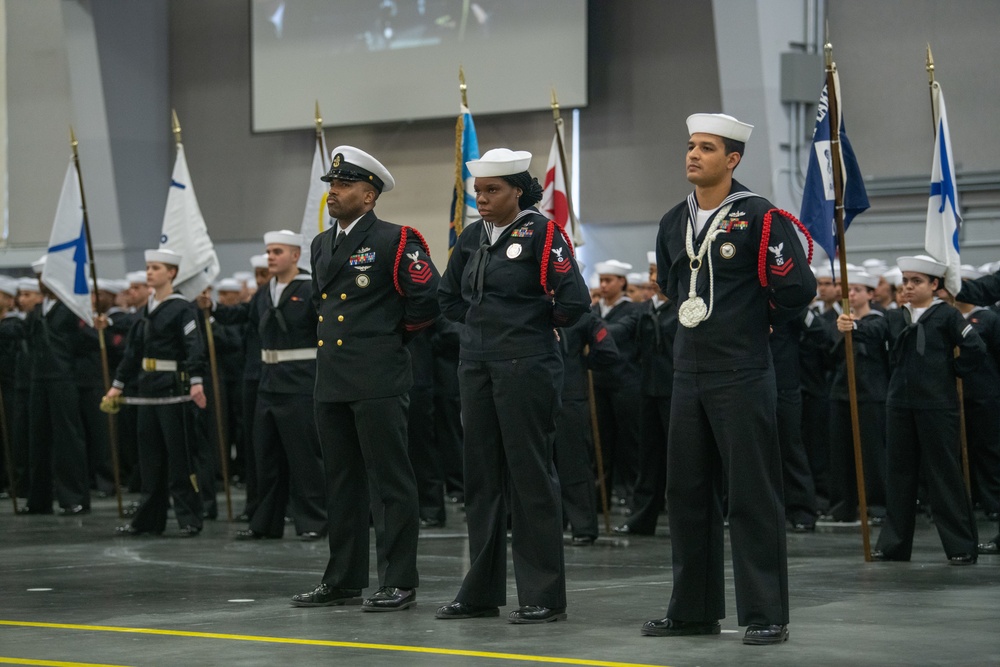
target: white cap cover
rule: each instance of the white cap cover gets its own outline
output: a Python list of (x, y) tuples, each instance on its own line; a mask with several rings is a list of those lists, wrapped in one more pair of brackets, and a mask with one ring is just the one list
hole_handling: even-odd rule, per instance
[(46, 263), (47, 255), (42, 255), (40, 258), (32, 262), (31, 266), (35, 274), (41, 274), (43, 271)]
[(632, 265), (615, 259), (611, 259), (596, 264), (595, 269), (598, 275), (614, 275), (624, 277), (633, 269)]
[(877, 287), (879, 283), (879, 277), (860, 270), (848, 270), (848, 284), (861, 284), (871, 289), (873, 289)]
[(944, 277), (948, 266), (927, 255), (919, 255), (914, 256), (901, 257), (897, 259), (897, 264), (900, 270), (904, 272), (908, 271), (922, 273), (929, 276), (936, 277)]
[(233, 292), (240, 292), (243, 288), (243, 284), (235, 279), (229, 278), (220, 281), (216, 287), (216, 291), (220, 292), (224, 291)]
[(164, 248), (159, 249), (154, 249), (146, 250), (144, 254), (144, 258), (147, 263), (156, 262), (175, 266), (179, 266), (182, 259), (181, 255), (171, 250)]
[(303, 240), (303, 235), (286, 229), (284, 230), (274, 231), (266, 233), (263, 238), (265, 245), (276, 244), (283, 244), (297, 247), (301, 247)]
[(146, 285), (147, 282), (146, 273), (143, 269), (143, 271), (135, 271), (127, 273), (125, 279), (130, 284)]
[(268, 255), (264, 254), (257, 255), (251, 256), (250, 260), (251, 266), (255, 269), (268, 268), (267, 256)]
[(254, 282), (254, 273), (246, 271), (233, 272), (232, 279), (242, 284), (249, 284)]
[(706, 133), (715, 135), (741, 142), (746, 142), (749, 138), (754, 126), (740, 121), (731, 116), (724, 114), (697, 113), (688, 117), (686, 122), (689, 134)]
[(41, 292), (41, 290), (37, 279), (33, 278), (19, 278), (17, 287), (19, 291), (23, 291), (39, 293)]
[(505, 148), (496, 148), (488, 151), (477, 160), (473, 160), (466, 163), (471, 175), (475, 177), (496, 177), (517, 174), (528, 170), (532, 157), (532, 153), (525, 151), (515, 151)]
[(981, 270), (971, 265), (965, 264), (960, 266), (961, 274), (961, 278), (973, 280), (981, 277), (985, 274)]
[(652, 265), (657, 263), (656, 255), (656, 251), (647, 251), (647, 263)]
[(117, 295), (122, 291), (120, 283), (116, 280), (101, 278), (97, 278), (97, 286), (98, 290), (108, 292)]
[(7, 294), (12, 297), (17, 295), (18, 289), (18, 280), (7, 276), (0, 276), (0, 292)]
[(893, 266), (883, 273), (882, 277), (888, 282), (897, 288), (902, 285), (902, 272), (898, 266)]

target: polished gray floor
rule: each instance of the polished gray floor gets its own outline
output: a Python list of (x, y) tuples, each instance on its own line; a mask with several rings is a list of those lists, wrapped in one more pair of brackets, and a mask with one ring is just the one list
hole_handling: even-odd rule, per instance
[[(120, 538), (111, 536), (117, 521), (113, 500), (99, 500), (90, 515), (14, 517), (9, 502), (0, 506), (0, 664), (203, 665), (464, 665), (597, 664), (712, 665), (1000, 665), (1000, 557), (984, 557), (970, 568), (947, 565), (932, 523), (919, 519), (913, 562), (864, 564), (859, 529), (822, 529), (814, 534), (788, 536), (792, 620), (790, 641), (782, 646), (754, 647), (741, 645), (742, 630), (736, 626), (731, 570), (727, 573), (730, 618), (724, 619), (722, 636), (670, 639), (641, 637), (638, 629), (645, 619), (663, 616), (671, 584), (670, 543), (665, 524), (656, 537), (621, 539), (603, 537), (594, 547), (566, 547), (569, 621), (537, 626), (512, 626), (500, 618), (442, 622), (432, 618), (436, 606), (451, 601), (468, 561), (463, 514), (451, 505), (448, 528), (422, 531), (420, 546), (421, 585), (416, 609), (390, 614), (365, 614), (354, 608), (299, 609), (288, 606), (289, 595), (311, 589), (318, 581), (327, 557), (327, 544), (300, 542), (289, 527), (284, 540), (246, 543), (231, 538), (242, 525), (210, 521), (199, 537)], [(982, 521), (979, 530), (985, 538), (996, 534), (997, 524)], [(517, 606), (512, 573), (509, 577), (509, 611)]]

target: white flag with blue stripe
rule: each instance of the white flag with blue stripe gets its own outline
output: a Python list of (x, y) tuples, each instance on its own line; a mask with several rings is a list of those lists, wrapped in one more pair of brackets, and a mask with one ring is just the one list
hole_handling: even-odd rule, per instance
[(71, 159), (66, 173), (51, 232), (45, 265), (41, 277), (42, 283), (56, 295), (63, 304), (89, 325), (93, 325), (87, 242), (82, 197), (76, 167)]
[(925, 249), (930, 255), (948, 266), (945, 278), (945, 287), (953, 295), (957, 295), (961, 288), (960, 251), (959, 239), (961, 220), (952, 148), (943, 94), (939, 85), (936, 81), (932, 86), (932, 102), (936, 119), (936, 128), (925, 238)]
[(332, 227), (332, 221), (327, 208), (328, 185), (320, 179), (326, 172), (326, 160), (328, 155), (325, 140), (322, 134), (315, 147), (310, 174), (310, 183), (308, 191), (302, 224), (300, 230), (303, 237), (302, 251), (298, 266), (306, 270), (310, 269), (311, 244), (314, 237)]
[(173, 286), (175, 291), (191, 301), (214, 281), (220, 271), (220, 266), (193, 188), (182, 145), (177, 144), (177, 153), (165, 210), (159, 247), (177, 252), (182, 258)]

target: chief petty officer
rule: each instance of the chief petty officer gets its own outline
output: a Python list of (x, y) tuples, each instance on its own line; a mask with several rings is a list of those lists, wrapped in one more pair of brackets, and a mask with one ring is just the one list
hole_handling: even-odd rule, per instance
[(406, 335), (432, 325), (439, 311), (436, 296), (439, 275), (429, 259), (426, 243), (416, 230), (380, 220), (373, 210), (380, 195), (393, 189), (394, 179), (386, 168), (370, 154), (348, 145), (333, 149), (330, 170), (322, 179), (330, 184), (327, 208), (339, 224), (315, 237), (311, 246), (313, 299), (318, 315), (318, 350), (315, 408), (326, 478), (330, 559), (320, 585), (310, 592), (292, 597), (294, 606), (319, 606), (357, 604), (368, 582), (369, 550), (369, 489), (371, 514), (375, 525), (380, 589), (363, 602), (363, 611), (397, 611), (415, 606), (418, 581), (416, 554), (419, 525), (417, 488), (407, 450), (407, 393), (413, 383), (409, 354), (403, 342)]

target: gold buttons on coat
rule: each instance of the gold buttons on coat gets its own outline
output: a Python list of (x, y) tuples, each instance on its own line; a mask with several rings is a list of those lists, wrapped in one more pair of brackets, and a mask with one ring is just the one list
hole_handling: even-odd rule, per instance
[(343, 315), (339, 315), (338, 317), (338, 321), (340, 322), (344, 321), (344, 317)]
[(343, 344), (343, 341), (339, 339), (337, 341), (337, 345), (340, 346), (344, 345)]
[(319, 316), (318, 319), (318, 320), (321, 324), (324, 320), (323, 316)]
[(341, 300), (346, 300), (347, 296), (346, 293), (342, 293), (340, 296)]
[(328, 296), (327, 293), (322, 293), (321, 298), (324, 300), (326, 300)]
[(318, 340), (318, 343), (317, 343), (319, 347), (322, 347), (324, 343), (323, 340)]

